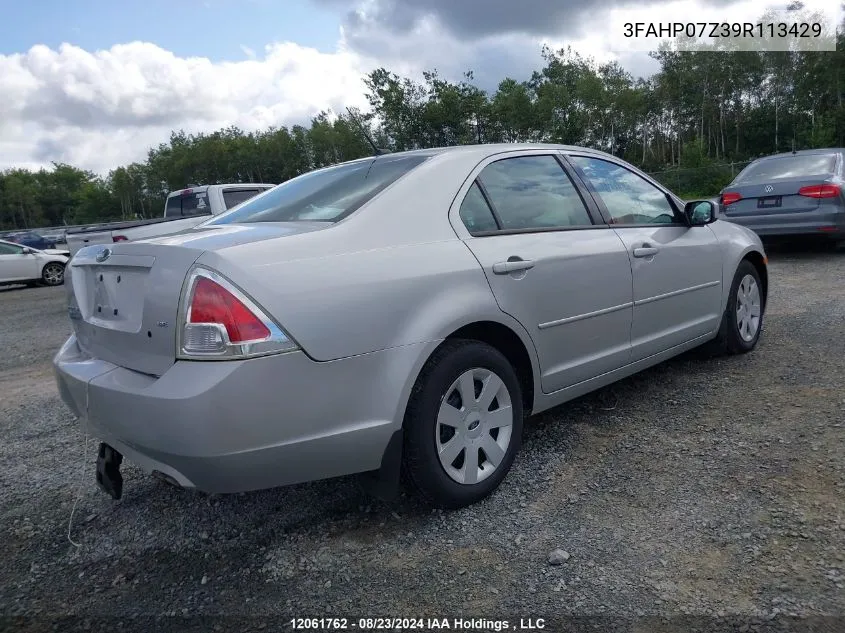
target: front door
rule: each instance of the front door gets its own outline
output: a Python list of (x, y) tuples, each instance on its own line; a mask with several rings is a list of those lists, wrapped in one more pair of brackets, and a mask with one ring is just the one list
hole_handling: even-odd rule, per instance
[(568, 176), (557, 153), (518, 152), (492, 158), (480, 165), (471, 184), (458, 199), (460, 221), (470, 233), (464, 240), (483, 268), (500, 308), (522, 323), (535, 344), (541, 368), (542, 390), (548, 394), (628, 364), (630, 357), (629, 339), (632, 315), (632, 276), (626, 248), (619, 236), (602, 223), (593, 221), (599, 214), (587, 191)]
[(38, 258), (33, 254), (24, 254), (24, 247), (19, 245), (5, 242), (0, 242), (0, 281), (27, 280), (33, 280), (40, 277), (40, 272), (38, 268)]
[(681, 212), (667, 193), (644, 177), (614, 161), (583, 155), (572, 155), (567, 158), (575, 164), (616, 234), (622, 239), (628, 251), (633, 277), (633, 323), (631, 332), (632, 360), (636, 361), (714, 332), (720, 325), (722, 293), (722, 258), (719, 243), (709, 226), (689, 227)]

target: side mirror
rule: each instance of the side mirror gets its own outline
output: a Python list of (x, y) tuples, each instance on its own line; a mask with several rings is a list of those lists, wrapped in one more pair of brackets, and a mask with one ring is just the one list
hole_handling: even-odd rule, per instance
[(31, 248), (27, 247), (24, 247), (22, 250), (22, 254), (26, 255), (33, 254), (34, 252)]
[(717, 206), (711, 201), (707, 200), (691, 201), (685, 205), (684, 212), (690, 226), (703, 226), (713, 222), (717, 219)]

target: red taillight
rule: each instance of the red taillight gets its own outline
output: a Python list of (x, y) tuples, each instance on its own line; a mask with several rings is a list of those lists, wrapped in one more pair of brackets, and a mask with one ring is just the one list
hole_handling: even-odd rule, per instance
[(734, 192), (726, 192), (721, 195), (721, 204), (726, 206), (739, 201), (742, 197), (740, 193)]
[(266, 339), (270, 336), (271, 332), (254, 313), (229, 291), (214, 281), (205, 277), (197, 277), (191, 302), (188, 323), (212, 323), (224, 326), (227, 331), (230, 343), (239, 343)]
[(831, 198), (838, 197), (841, 192), (841, 187), (836, 184), (820, 184), (801, 187), (797, 193), (802, 196), (816, 198)]
[(129, 241), (128, 240), (128, 238), (122, 235), (113, 235), (112, 240), (113, 238), (113, 242)]

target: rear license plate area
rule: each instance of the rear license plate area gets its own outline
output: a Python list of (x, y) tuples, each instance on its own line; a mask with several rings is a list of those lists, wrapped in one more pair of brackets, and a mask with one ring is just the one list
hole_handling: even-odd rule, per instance
[(757, 207), (760, 208), (777, 208), (781, 206), (782, 200), (782, 196), (771, 196), (769, 197), (764, 197), (758, 198)]
[(112, 268), (108, 267), (94, 267), (89, 270), (88, 285), (92, 292), (90, 301), (91, 323), (100, 327), (133, 332), (139, 329), (142, 319), (147, 269), (131, 267)]

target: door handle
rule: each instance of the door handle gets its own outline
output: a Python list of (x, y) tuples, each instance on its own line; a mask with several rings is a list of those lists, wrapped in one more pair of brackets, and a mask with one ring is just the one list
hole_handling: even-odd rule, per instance
[(633, 256), (639, 258), (650, 257), (655, 255), (659, 252), (658, 248), (646, 244), (641, 247), (633, 249)]
[(534, 268), (535, 262), (531, 260), (514, 259), (508, 261), (495, 263), (492, 268), (494, 274), (508, 274), (514, 272), (522, 271)]

